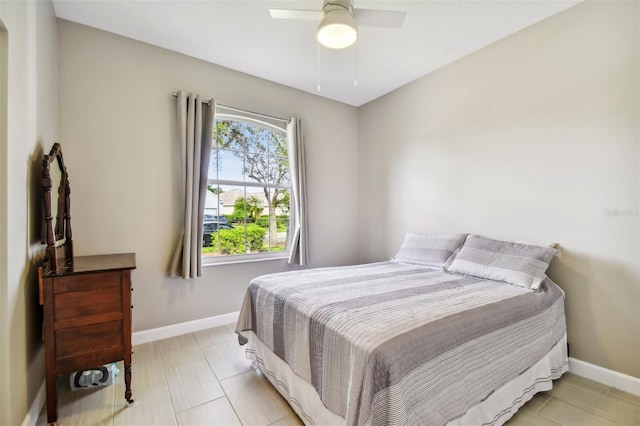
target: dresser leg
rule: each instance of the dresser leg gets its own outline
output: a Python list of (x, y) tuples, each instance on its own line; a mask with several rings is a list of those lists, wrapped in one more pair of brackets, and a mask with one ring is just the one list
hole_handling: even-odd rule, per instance
[(56, 375), (50, 372), (49, 368), (46, 374), (46, 393), (47, 415), (47, 419), (48, 423), (57, 425), (57, 403), (56, 380)]
[(131, 384), (131, 364), (125, 364), (124, 368), (125, 378), (125, 397), (126, 401), (131, 405), (134, 401), (132, 397)]

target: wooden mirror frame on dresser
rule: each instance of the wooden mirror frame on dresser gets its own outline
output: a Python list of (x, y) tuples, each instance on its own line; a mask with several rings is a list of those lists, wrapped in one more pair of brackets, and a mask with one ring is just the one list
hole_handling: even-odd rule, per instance
[[(73, 260), (73, 249), (70, 208), (70, 188), (67, 169), (64, 163), (61, 145), (56, 142), (48, 155), (44, 155), (41, 184), (44, 192), (44, 241), (47, 245), (45, 264), (45, 273), (56, 273), (72, 266)], [(59, 167), (60, 182), (55, 182), (52, 177), (52, 167)], [(54, 205), (56, 214), (54, 219)], [(57, 190), (53, 191), (54, 186)]]
[(48, 423), (57, 425), (57, 402), (56, 379), (60, 375), (93, 369), (112, 362), (123, 361), (125, 381), (125, 399), (129, 405), (133, 402), (131, 387), (131, 334), (132, 330), (131, 317), (131, 271), (136, 268), (135, 253), (109, 254), (77, 257), (73, 255), (70, 208), (70, 186), (60, 144), (55, 143), (48, 155), (44, 155), (41, 185), (43, 190), (44, 208), (44, 233), (43, 242), (47, 244), (45, 259), (38, 271), (39, 285), (39, 301), (43, 308), (43, 331), (45, 351), (45, 368), (47, 419)]

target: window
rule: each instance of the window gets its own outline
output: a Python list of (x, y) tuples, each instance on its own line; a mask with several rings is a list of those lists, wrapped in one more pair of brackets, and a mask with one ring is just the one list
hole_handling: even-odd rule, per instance
[(269, 257), (288, 255), (290, 241), (289, 220), (291, 178), (289, 167), (288, 149), (285, 129), (254, 119), (235, 115), (217, 114), (214, 127), (204, 214), (202, 258), (212, 260), (216, 258)]

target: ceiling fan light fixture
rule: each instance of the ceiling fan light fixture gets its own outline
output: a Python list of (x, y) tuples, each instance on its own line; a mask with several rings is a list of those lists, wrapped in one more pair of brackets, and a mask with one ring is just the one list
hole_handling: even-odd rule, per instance
[(338, 8), (327, 11), (324, 16), (317, 29), (317, 39), (319, 43), (326, 47), (333, 49), (341, 49), (346, 48), (354, 44), (357, 39), (358, 35), (357, 27), (354, 19), (351, 13), (347, 9)]

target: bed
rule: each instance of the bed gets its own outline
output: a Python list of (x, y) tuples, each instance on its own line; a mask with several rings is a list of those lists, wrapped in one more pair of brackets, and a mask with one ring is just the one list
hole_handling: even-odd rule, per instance
[(307, 425), (445, 425), (499, 425), (505, 422), (537, 392), (550, 389), (553, 381), (568, 370), (563, 291), (545, 275), (548, 264), (557, 253), (554, 248), (494, 240), (463, 234), (432, 235), (407, 234), (402, 247), (392, 261), (342, 267), (321, 268), (266, 275), (252, 280), (246, 293), (236, 328), (241, 344), (249, 343), (246, 352)]

